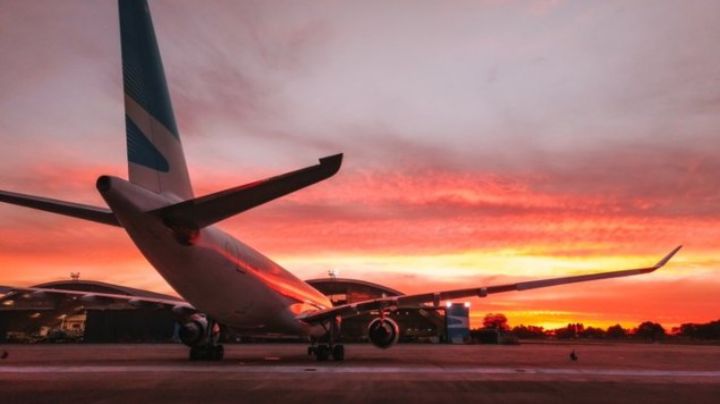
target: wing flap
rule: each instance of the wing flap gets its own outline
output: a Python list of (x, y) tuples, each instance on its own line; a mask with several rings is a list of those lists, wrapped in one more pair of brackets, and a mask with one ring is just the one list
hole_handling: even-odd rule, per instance
[(563, 277), (475, 288), (470, 288), (436, 292), (388, 297), (347, 304), (298, 316), (300, 320), (311, 323), (324, 321), (334, 317), (350, 317), (370, 311), (389, 308), (390, 309), (401, 307), (415, 306), (426, 303), (432, 303), (435, 307), (439, 306), (440, 301), (471, 297), (484, 297), (490, 294), (533, 289), (582, 282), (638, 275), (652, 272), (662, 267), (680, 250), (682, 246), (678, 246), (656, 264), (651, 267), (597, 273), (593, 274)]

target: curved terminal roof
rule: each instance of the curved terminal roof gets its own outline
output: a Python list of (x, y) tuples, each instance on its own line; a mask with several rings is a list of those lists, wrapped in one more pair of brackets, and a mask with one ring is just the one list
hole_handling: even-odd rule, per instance
[[(329, 296), (334, 295), (346, 295), (349, 302), (362, 300), (385, 296), (394, 296), (403, 295), (403, 293), (395, 289), (375, 283), (361, 280), (344, 278), (320, 278), (305, 281), (324, 294)], [(177, 297), (135, 288), (98, 281), (86, 280), (61, 280), (38, 284), (33, 286), (37, 288), (50, 288), (103, 293), (121, 294), (131, 296), (167, 299), (184, 301)]]
[(348, 296), (348, 303), (361, 300), (385, 296), (396, 296), (403, 295), (404, 293), (386, 286), (370, 282), (360, 280), (344, 278), (323, 278), (309, 280), (305, 281), (325, 295), (334, 295), (343, 294)]
[(93, 292), (118, 294), (141, 297), (167, 299), (184, 301), (177, 297), (158, 293), (145, 290), (127, 287), (98, 281), (82, 280), (63, 280), (44, 283), (32, 286), (38, 288), (48, 288), (83, 291)]

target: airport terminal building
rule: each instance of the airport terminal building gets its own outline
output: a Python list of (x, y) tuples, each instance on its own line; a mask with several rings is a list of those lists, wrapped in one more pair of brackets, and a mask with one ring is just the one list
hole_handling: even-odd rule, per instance
[[(172, 340), (176, 325), (175, 317), (171, 310), (155, 307), (142, 307), (123, 302), (110, 302), (98, 299), (27, 293), (19, 296), (5, 296), (0, 299), (0, 341), (32, 342), (46, 340), (80, 340), (90, 342), (158, 342)], [(33, 287), (84, 291), (89, 292), (118, 294), (141, 297), (161, 298), (181, 300), (174, 297), (148, 291), (95, 281), (81, 280), (71, 280), (43, 283)]]
[[(175, 315), (170, 309), (151, 305), (136, 306), (131, 299), (128, 303), (110, 302), (94, 297), (63, 297), (35, 293), (0, 297), (0, 342), (81, 341), (92, 343), (135, 342), (169, 342), (177, 339), (178, 326)], [(465, 341), (469, 332), (469, 308), (461, 303), (435, 308), (429, 306), (424, 308), (401, 308), (390, 315), (400, 326), (400, 342), (459, 343)], [(331, 277), (306, 281), (328, 297), (335, 304), (345, 304), (379, 297), (402, 295), (399, 291), (374, 283), (358, 280)], [(75, 279), (39, 284), (34, 287), (73, 290), (102, 293), (181, 300), (175, 297), (138, 289), (96, 281)], [(367, 342), (367, 325), (379, 313), (369, 313), (343, 320), (341, 338), (345, 342)], [(224, 336), (228, 342), (237, 341), (257, 340), (234, 334), (229, 329)]]

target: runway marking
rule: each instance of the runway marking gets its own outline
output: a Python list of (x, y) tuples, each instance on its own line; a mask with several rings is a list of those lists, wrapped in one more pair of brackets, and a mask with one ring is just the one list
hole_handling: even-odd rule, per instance
[(169, 373), (173, 372), (190, 373), (228, 373), (232, 372), (243, 373), (301, 373), (310, 371), (321, 373), (352, 374), (448, 374), (525, 375), (586, 376), (656, 377), (683, 377), (716, 378), (720, 384), (720, 370), (703, 371), (687, 370), (612, 369), (542, 368), (461, 367), (380, 367), (358, 366), (319, 366), (310, 368), (306, 366), (245, 366), (223, 365), (212, 366), (174, 365), (170, 366), (150, 365), (126, 366), (111, 365), (42, 366), (16, 366), (0, 365), (0, 373), (29, 374), (90, 373), (134, 373), (157, 372)]

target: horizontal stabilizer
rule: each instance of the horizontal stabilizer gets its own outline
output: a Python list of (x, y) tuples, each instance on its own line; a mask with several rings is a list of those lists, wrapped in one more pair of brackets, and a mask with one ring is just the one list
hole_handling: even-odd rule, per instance
[(115, 226), (120, 226), (114, 214), (108, 209), (87, 205), (57, 200), (49, 198), (27, 195), (5, 191), (0, 191), (0, 202), (4, 202), (17, 205), (73, 217)]
[(203, 228), (230, 217), (328, 178), (335, 174), (340, 168), (342, 161), (342, 153), (319, 159), (320, 164), (308, 167), (274, 177), (189, 200), (150, 212), (161, 217), (166, 224), (173, 227), (198, 228)]

